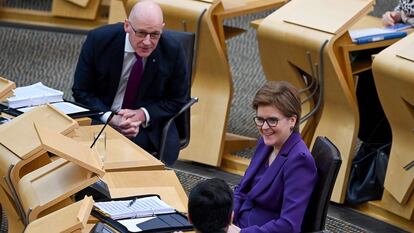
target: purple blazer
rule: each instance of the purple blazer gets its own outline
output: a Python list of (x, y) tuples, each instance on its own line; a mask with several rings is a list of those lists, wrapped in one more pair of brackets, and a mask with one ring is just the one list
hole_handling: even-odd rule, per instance
[(259, 141), (255, 153), (247, 170), (239, 185), (235, 188), (234, 195), (234, 224), (242, 228), (241, 233), (253, 232), (257, 233), (261, 232), (265, 233), (276, 232), (300, 232), (303, 218), (305, 212), (317, 178), (317, 171), (314, 159), (302, 139), (299, 133), (292, 133), (281, 149), (273, 163), (267, 169), (263, 175), (261, 180), (257, 182), (255, 186), (251, 188), (251, 184), (257, 172), (267, 160), (270, 154), (273, 150), (273, 147), (265, 145), (261, 137)]

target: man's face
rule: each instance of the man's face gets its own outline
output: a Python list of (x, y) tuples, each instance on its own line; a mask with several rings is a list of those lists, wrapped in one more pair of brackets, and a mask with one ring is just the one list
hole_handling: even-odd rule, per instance
[(149, 56), (155, 49), (158, 43), (163, 29), (164, 23), (160, 22), (157, 20), (145, 20), (145, 22), (142, 20), (135, 23), (129, 20), (125, 20), (125, 25), (124, 23), (125, 31), (129, 33), (129, 39), (131, 44), (135, 51), (140, 57), (145, 58)]

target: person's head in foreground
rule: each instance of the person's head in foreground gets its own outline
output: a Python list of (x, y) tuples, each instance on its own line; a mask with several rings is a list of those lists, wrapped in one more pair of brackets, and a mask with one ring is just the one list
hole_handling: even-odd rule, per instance
[(213, 178), (198, 183), (191, 191), (189, 195), (188, 209), (189, 221), (193, 224), (196, 231), (201, 233), (226, 232), (228, 227), (231, 222), (231, 218), (233, 206), (233, 192), (223, 179)]

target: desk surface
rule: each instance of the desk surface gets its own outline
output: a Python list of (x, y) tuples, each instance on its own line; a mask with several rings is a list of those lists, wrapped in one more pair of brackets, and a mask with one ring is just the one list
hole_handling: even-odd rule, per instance
[(160, 195), (161, 199), (181, 212), (187, 213), (187, 205), (188, 199), (186, 194), (174, 171), (170, 170), (161, 170), (157, 171), (140, 171), (118, 172), (110, 172), (106, 173), (103, 179), (108, 185), (112, 198), (139, 195), (152, 194), (156, 194)]
[[(160, 161), (134, 143), (111, 127), (107, 126), (104, 131), (106, 134), (106, 158), (104, 164), (105, 171), (116, 171), (139, 170), (157, 170), (164, 169), (164, 164)], [(94, 132), (99, 132), (104, 125), (93, 125), (91, 126), (83, 126), (75, 130), (74, 139), (89, 145), (92, 143)]]

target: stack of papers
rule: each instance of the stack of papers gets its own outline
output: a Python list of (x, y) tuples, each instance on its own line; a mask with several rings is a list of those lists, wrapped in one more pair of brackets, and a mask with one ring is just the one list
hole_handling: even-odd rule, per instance
[(39, 82), (32, 85), (17, 88), (13, 90), (14, 95), (6, 99), (10, 108), (17, 108), (29, 106), (34, 106), (49, 103), (55, 102), (59, 102), (63, 101), (63, 92), (46, 86)]
[(353, 42), (358, 44), (362, 44), (379, 41), (392, 39), (405, 37), (407, 34), (407, 32), (384, 28), (364, 28), (366, 29), (350, 30), (349, 29), (349, 34)]
[(98, 209), (106, 215), (115, 220), (119, 219), (144, 217), (153, 216), (157, 214), (164, 214), (175, 213), (175, 209), (165, 203), (156, 196), (152, 196), (130, 200), (114, 201), (102, 202), (98, 202), (94, 204)]

